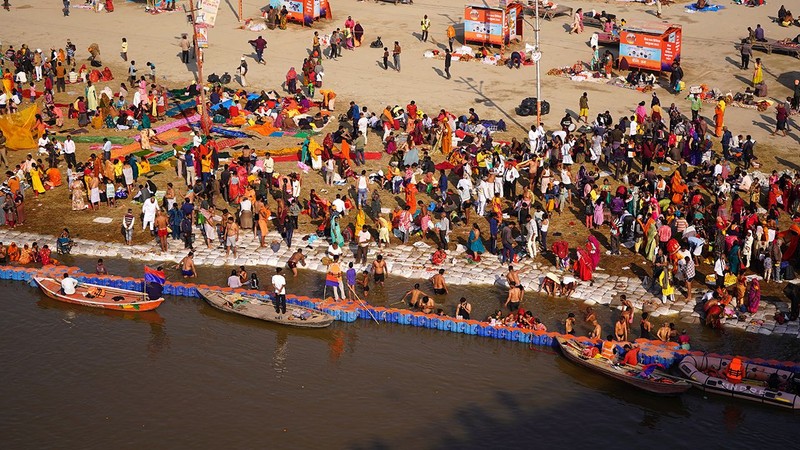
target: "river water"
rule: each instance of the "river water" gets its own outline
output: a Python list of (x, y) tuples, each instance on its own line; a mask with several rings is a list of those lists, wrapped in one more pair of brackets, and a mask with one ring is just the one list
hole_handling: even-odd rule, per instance
[[(157, 449), (190, 448), (492, 448), (504, 446), (608, 447), (624, 443), (634, 447), (665, 448), (756, 446), (794, 448), (796, 416), (789, 412), (690, 391), (679, 398), (657, 398), (580, 369), (551, 351), (511, 342), (361, 320), (352, 324), (336, 323), (324, 330), (295, 330), (221, 313), (195, 299), (170, 298), (155, 312), (126, 315), (71, 306), (47, 299), (35, 289), (19, 282), (0, 281), (0, 295), (5, 309), (0, 320), (0, 400), (0, 438), (5, 448)], [(795, 340), (728, 332), (724, 335), (688, 326), (695, 348), (796, 360), (799, 350)], [(451, 314), (458, 297), (466, 294), (482, 316), (498, 306), (502, 293), (498, 288), (453, 288), (444, 309)], [(567, 311), (578, 311), (581, 303), (531, 297), (528, 305), (554, 330)], [(320, 296), (322, 274), (303, 273), (288, 283), (291, 293)], [(410, 282), (391, 278), (385, 289), (376, 291), (370, 301), (387, 305), (398, 300)], [(140, 275), (142, 264), (112, 260), (106, 264), (114, 274)], [(202, 269), (199, 281), (222, 285), (230, 269)], [(69, 262), (93, 271), (93, 261), (78, 259)], [(611, 313), (601, 316), (606, 326), (611, 326)], [(271, 274), (259, 269), (262, 285)]]

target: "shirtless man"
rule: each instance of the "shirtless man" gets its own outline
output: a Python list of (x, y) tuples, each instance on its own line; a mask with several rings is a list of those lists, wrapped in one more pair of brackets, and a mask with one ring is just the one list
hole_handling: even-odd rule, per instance
[(642, 312), (642, 318), (640, 324), (640, 338), (648, 339), (652, 339), (652, 325), (648, 318), (649, 314), (646, 312)]
[(364, 298), (366, 299), (368, 297), (370, 288), (369, 282), (370, 280), (369, 274), (367, 270), (363, 270), (363, 276), (359, 279), (358, 284), (362, 289)]
[(601, 336), (601, 327), (597, 320), (592, 320), (593, 329), (589, 336), (590, 339), (599, 339)]
[(297, 265), (300, 264), (303, 266), (307, 265), (305, 261), (306, 257), (302, 252), (302, 248), (298, 248), (298, 249), (290, 258), (287, 263), (287, 267), (292, 270), (293, 276), (296, 277), (298, 272), (297, 271)]
[(657, 338), (663, 342), (668, 342), (670, 339), (670, 331), (671, 331), (668, 323), (664, 323), (661, 327), (657, 332)]
[(236, 249), (236, 245), (238, 240), (239, 232), (239, 228), (232, 217), (229, 217), (225, 226), (224, 237), (224, 243), (226, 251), (226, 256), (228, 256), (232, 250), (234, 258), (237, 257)]
[(616, 341), (623, 342), (628, 342), (628, 330), (627, 323), (624, 316), (620, 316), (615, 324), (615, 337)]
[(93, 175), (90, 180), (90, 191), (91, 209), (95, 210), (99, 210), (99, 204), (100, 200), (99, 193), (99, 177)]
[(156, 215), (154, 223), (157, 231), (157, 235), (160, 243), (161, 251), (167, 251), (168, 247), (167, 239), (168, 231), (168, 219), (167, 215), (160, 211)]
[(445, 295), (449, 293), (445, 280), (443, 275), (446, 269), (440, 269), (436, 275), (431, 278), (431, 282), (433, 286), (433, 291), (435, 295)]
[(383, 256), (379, 254), (376, 259), (372, 264), (374, 281), (382, 287), (384, 286), (385, 279), (388, 272), (388, 268), (385, 261), (383, 260)]
[(519, 276), (519, 271), (515, 270), (513, 266), (509, 265), (508, 268), (508, 272), (506, 276), (507, 281), (509, 285), (510, 286), (515, 285), (519, 285), (521, 284)]
[(508, 293), (507, 299), (504, 306), (508, 307), (511, 312), (518, 310), (523, 296), (523, 287), (512, 282)]
[(411, 296), (409, 300), (409, 306), (413, 307), (417, 307), (420, 303), (420, 298), (429, 296), (418, 288), (420, 287), (419, 283), (415, 283), (413, 288), (406, 293), (401, 300), (401, 302), (405, 300), (409, 295)]
[(422, 312), (426, 314), (430, 314), (434, 312), (435, 308), (435, 303), (433, 299), (427, 296), (423, 296), (420, 303), (418, 307), (422, 310)]
[(187, 256), (183, 258), (179, 264), (181, 271), (183, 277), (185, 278), (196, 277), (196, 273), (195, 266), (193, 259), (194, 253), (190, 251)]
[(574, 327), (575, 325), (576, 320), (575, 318), (575, 314), (570, 312), (567, 317), (565, 321), (565, 333), (574, 335), (575, 331)]

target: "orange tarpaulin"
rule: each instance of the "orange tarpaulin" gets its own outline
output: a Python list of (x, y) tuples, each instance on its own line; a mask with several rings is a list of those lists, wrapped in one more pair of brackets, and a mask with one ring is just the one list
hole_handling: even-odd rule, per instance
[(38, 110), (36, 106), (32, 105), (25, 109), (13, 114), (4, 115), (0, 116), (0, 128), (7, 140), (5, 144), (8, 149), (15, 150), (23, 150), (32, 149), (37, 147), (37, 141), (34, 136), (35, 116)]
[(255, 125), (248, 128), (248, 130), (256, 132), (264, 136), (268, 136), (273, 133), (281, 130), (273, 126), (271, 122), (267, 122), (261, 125)]

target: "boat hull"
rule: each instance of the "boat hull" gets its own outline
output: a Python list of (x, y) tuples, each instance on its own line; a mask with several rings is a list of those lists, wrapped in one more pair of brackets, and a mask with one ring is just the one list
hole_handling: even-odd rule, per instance
[(681, 379), (675, 379), (657, 370), (653, 372), (655, 379), (642, 378), (636, 375), (643, 369), (639, 367), (612, 365), (609, 361), (603, 358), (585, 358), (577, 347), (581, 345), (573, 341), (558, 336), (557, 340), (562, 353), (568, 360), (608, 377), (612, 378), (648, 392), (663, 396), (674, 396), (682, 394), (691, 388), (691, 384)]
[(334, 317), (324, 312), (287, 303), (286, 314), (277, 314), (272, 303), (265, 302), (253, 296), (243, 295), (238, 293), (217, 291), (208, 289), (198, 289), (199, 294), (210, 306), (224, 312), (288, 326), (308, 328), (323, 328), (328, 326), (334, 321)]
[(678, 366), (680, 372), (692, 386), (707, 392), (729, 397), (738, 398), (778, 407), (795, 410), (800, 409), (800, 397), (794, 394), (765, 387), (766, 380), (771, 374), (776, 374), (780, 382), (784, 384), (794, 383), (794, 373), (787, 371), (749, 363), (743, 363), (744, 369), (744, 382), (735, 384), (728, 381), (724, 376), (725, 371), (729, 364), (730, 360), (717, 357), (688, 355), (682, 359)]
[[(141, 312), (154, 310), (163, 303), (164, 299), (148, 300), (145, 293), (85, 283), (79, 283), (74, 294), (70, 295), (62, 294), (60, 281), (45, 277), (34, 277), (35, 282), (46, 296), (52, 299), (66, 303), (101, 309), (131, 312)], [(98, 288), (104, 290), (104, 295), (100, 297), (88, 298), (86, 294), (90, 288)]]

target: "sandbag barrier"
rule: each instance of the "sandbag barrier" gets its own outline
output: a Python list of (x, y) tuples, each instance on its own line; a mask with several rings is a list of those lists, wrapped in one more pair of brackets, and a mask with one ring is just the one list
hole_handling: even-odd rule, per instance
[[(320, 310), (331, 315), (338, 321), (352, 323), (359, 319), (382, 322), (433, 329), (482, 337), (506, 340), (531, 345), (558, 348), (556, 337), (572, 338), (585, 345), (593, 345), (599, 349), (602, 341), (559, 333), (490, 325), (476, 320), (466, 320), (429, 314), (403, 309), (389, 308), (347, 301), (322, 300), (305, 296), (287, 295), (287, 303)], [(104, 276), (85, 274), (77, 267), (49, 266), (38, 268), (10, 267), (0, 267), (0, 279), (27, 282), (34, 286), (33, 276), (61, 278), (64, 273), (69, 273), (81, 282), (136, 291), (144, 291), (143, 279), (108, 275)], [(679, 362), (687, 355), (716, 357), (731, 360), (733, 356), (680, 349), (677, 343), (643, 339), (634, 340), (641, 349), (639, 353), (641, 364), (657, 364), (667, 368)], [(180, 297), (199, 298), (198, 288), (249, 295), (270, 302), (272, 297), (264, 291), (249, 290), (180, 282), (167, 282), (164, 286), (163, 294)], [(738, 356), (745, 362), (800, 373), (800, 363)], [(622, 351), (622, 344), (617, 344), (617, 350)]]

